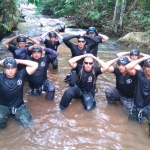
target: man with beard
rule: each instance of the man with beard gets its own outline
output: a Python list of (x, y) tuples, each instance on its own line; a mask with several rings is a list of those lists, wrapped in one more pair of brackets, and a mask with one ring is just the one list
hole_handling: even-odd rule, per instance
[[(44, 90), (46, 93), (46, 99), (49, 100), (53, 100), (54, 98), (55, 92), (55, 88), (51, 81), (47, 79), (47, 68), (50, 62), (54, 60), (58, 56), (58, 52), (55, 51), (49, 48), (45, 48), (41, 46), (31, 46), (28, 48), (18, 49), (16, 52), (17, 57), (21, 59), (26, 59), (34, 61), (38, 63), (38, 67), (35, 73), (27, 77), (28, 78), (29, 86), (29, 94), (37, 96), (40, 95)], [(44, 51), (50, 54), (49, 55), (42, 57), (42, 52)], [(27, 50), (31, 51), (32, 56), (30, 56), (26, 55), (26, 51), (29, 51)]]

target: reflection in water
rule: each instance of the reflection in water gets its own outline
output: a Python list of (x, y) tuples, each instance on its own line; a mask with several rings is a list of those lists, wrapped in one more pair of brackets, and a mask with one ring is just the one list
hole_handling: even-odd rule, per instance
[[(105, 89), (108, 87), (115, 87), (115, 82), (114, 75), (107, 73), (99, 76), (97, 81), (97, 85), (98, 91), (95, 97), (97, 101), (97, 106), (94, 110), (88, 111), (84, 110), (81, 103), (81, 100), (73, 100), (70, 105), (66, 110), (62, 111), (59, 110), (59, 103), (62, 95), (64, 91), (68, 88), (67, 84), (63, 82), (65, 75), (70, 71), (70, 67), (68, 65), (68, 60), (71, 55), (69, 49), (64, 45), (59, 46), (59, 66), (58, 70), (54, 70), (50, 68), (48, 71), (48, 78), (55, 84), (56, 90), (55, 99), (52, 101), (47, 101), (44, 96), (44, 92), (40, 97), (27, 96), (27, 82), (25, 85), (24, 92), (24, 96), (25, 102), (31, 112), (33, 116), (34, 122), (32, 126), (28, 128), (24, 128), (15, 121), (13, 117), (9, 118), (8, 125), (4, 130), (0, 131), (0, 145), (1, 149), (8, 150), (38, 150), (56, 150), (101, 150), (125, 150), (123, 149), (132, 150), (142, 150), (140, 149), (149, 150), (150, 144), (148, 134), (148, 126), (145, 122), (140, 125), (136, 122), (128, 121), (126, 112), (122, 108), (122, 107), (118, 101), (117, 106), (107, 104), (105, 97)], [(99, 57), (106, 61), (111, 59), (115, 57), (115, 53), (120, 51), (120, 49), (113, 46), (113, 39), (108, 42), (99, 45)], [(121, 49), (121, 51), (125, 51), (129, 49)]]

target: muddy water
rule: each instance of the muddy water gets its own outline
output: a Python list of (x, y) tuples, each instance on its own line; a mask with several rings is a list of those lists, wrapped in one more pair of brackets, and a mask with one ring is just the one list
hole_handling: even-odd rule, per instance
[[(4, 130), (0, 131), (0, 149), (5, 150), (142, 150), (149, 150), (150, 144), (150, 139), (148, 136), (148, 125), (144, 121), (141, 125), (136, 122), (129, 121), (127, 118), (127, 113), (123, 109), (120, 103), (118, 101), (117, 106), (109, 105), (106, 100), (105, 95), (105, 89), (108, 87), (115, 87), (115, 82), (114, 75), (107, 73), (99, 76), (97, 81), (97, 85), (98, 91), (96, 94), (97, 105), (95, 109), (90, 111), (87, 111), (83, 109), (80, 99), (76, 100), (73, 100), (69, 107), (66, 110), (62, 111), (59, 110), (59, 103), (63, 93), (68, 88), (67, 84), (63, 82), (64, 76), (68, 73), (70, 69), (67, 62), (71, 55), (69, 49), (64, 45), (59, 46), (59, 66), (58, 70), (54, 70), (51, 68), (49, 68), (48, 73), (48, 78), (55, 84), (56, 90), (55, 98), (53, 101), (49, 101), (45, 100), (44, 93), (40, 97), (27, 96), (27, 81), (24, 88), (24, 97), (25, 103), (29, 108), (33, 116), (33, 124), (31, 127), (25, 128), (18, 124), (13, 117), (10, 117), (7, 127)], [(115, 43), (115, 39), (111, 39), (109, 42), (99, 45), (99, 51), (98, 53), (99, 57), (105, 61), (115, 58), (115, 52), (130, 50), (128, 49), (118, 48), (112, 45)]]

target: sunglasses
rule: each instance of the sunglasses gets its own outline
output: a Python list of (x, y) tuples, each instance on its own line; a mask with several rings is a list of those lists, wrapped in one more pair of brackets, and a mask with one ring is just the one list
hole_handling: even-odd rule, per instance
[(84, 43), (86, 41), (82, 41), (78, 40), (78, 43)]
[(88, 64), (91, 65), (94, 63), (92, 62), (83, 62), (88, 65)]

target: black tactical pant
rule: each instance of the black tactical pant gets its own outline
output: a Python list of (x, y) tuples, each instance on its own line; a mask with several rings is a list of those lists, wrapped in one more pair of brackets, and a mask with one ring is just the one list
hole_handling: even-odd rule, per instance
[(29, 94), (33, 95), (38, 96), (42, 93), (42, 91), (46, 92), (46, 99), (49, 100), (53, 100), (55, 95), (55, 88), (51, 81), (47, 79), (47, 80), (44, 81), (42, 85), (43, 86), (41, 86), (37, 88), (32, 88), (30, 85), (29, 88), (28, 92), (29, 90)]
[(90, 110), (94, 108), (96, 106), (96, 102), (94, 97), (94, 93), (92, 92), (83, 92), (79, 89), (81, 88), (75, 87), (71, 87), (65, 91), (63, 96), (60, 102), (60, 109), (62, 109), (62, 110), (68, 107), (72, 100), (73, 99), (82, 99), (82, 102), (83, 106), (86, 110)]

